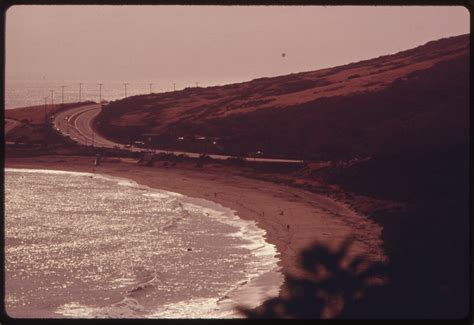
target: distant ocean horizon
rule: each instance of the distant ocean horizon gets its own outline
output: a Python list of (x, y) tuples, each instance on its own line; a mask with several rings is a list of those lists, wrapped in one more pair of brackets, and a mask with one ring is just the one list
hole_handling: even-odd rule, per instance
[[(148, 94), (150, 93), (150, 84), (152, 84), (151, 89), (153, 93), (169, 92), (175, 90), (181, 90), (190, 87), (208, 87), (248, 81), (253, 78), (245, 79), (223, 80), (210, 80), (201, 82), (185, 80), (133, 80), (129, 81), (113, 80), (98, 80), (97, 82), (88, 80), (64, 80), (34, 79), (30, 80), (10, 79), (5, 79), (5, 96), (4, 109), (11, 109), (45, 104), (45, 97), (48, 104), (51, 104), (51, 90), (53, 90), (53, 103), (57, 104), (63, 102), (62, 86), (64, 86), (64, 103), (69, 103), (81, 101), (92, 101), (99, 102), (100, 88), (99, 84), (102, 83), (101, 99), (109, 101), (121, 99), (125, 97), (125, 87), (124, 83), (127, 82), (126, 97)], [(80, 87), (81, 89), (81, 96), (79, 97)]]

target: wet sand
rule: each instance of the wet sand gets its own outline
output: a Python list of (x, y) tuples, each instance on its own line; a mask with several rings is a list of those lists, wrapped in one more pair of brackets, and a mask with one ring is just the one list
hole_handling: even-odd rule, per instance
[(155, 167), (144, 167), (125, 159), (118, 162), (104, 162), (99, 166), (93, 166), (91, 157), (51, 156), (42, 156), (30, 158), (6, 158), (4, 167), (15, 168), (26, 168), (49, 169), (98, 173), (131, 179), (140, 184), (159, 189), (176, 192), (189, 196), (210, 200), (236, 211), (237, 215), (243, 219), (256, 221), (258, 226), (266, 231), (266, 241), (275, 245), (279, 253), (280, 265), (283, 273), (297, 276), (302, 274), (298, 264), (298, 253), (316, 240), (331, 247), (335, 247), (348, 236), (352, 236), (356, 239), (350, 251), (351, 255), (364, 254), (373, 261), (385, 259), (382, 248), (381, 227), (368, 219), (351, 210), (344, 204), (324, 196), (295, 188), (242, 176), (233, 167), (218, 165), (206, 165), (202, 168), (197, 168), (191, 164), (181, 164), (175, 167), (164, 167), (161, 162), (157, 162)]

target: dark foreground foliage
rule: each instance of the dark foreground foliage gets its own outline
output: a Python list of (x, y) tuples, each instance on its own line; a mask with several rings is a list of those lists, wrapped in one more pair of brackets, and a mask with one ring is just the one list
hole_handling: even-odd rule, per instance
[[(463, 279), (456, 279), (445, 285), (440, 284), (439, 274), (432, 264), (423, 265), (416, 261), (410, 260), (413, 256), (408, 257), (404, 260), (396, 259), (387, 264), (370, 262), (363, 256), (350, 257), (349, 250), (352, 240), (347, 238), (338, 249), (333, 250), (317, 242), (312, 246), (302, 252), (300, 256), (300, 264), (307, 275), (300, 277), (286, 276), (285, 288), (280, 296), (265, 301), (263, 305), (253, 310), (240, 307), (239, 311), (249, 318), (263, 319), (282, 318), (302, 319), (315, 318), (368, 319), (404, 319), (413, 318), (436, 319), (442, 318), (457, 319), (466, 317), (468, 310), (467, 267)], [(443, 260), (437, 260), (438, 265), (442, 268)]]

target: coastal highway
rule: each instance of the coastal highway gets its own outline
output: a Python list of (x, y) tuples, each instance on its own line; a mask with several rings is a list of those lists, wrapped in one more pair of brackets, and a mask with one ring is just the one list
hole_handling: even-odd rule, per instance
[(22, 124), (21, 123), (15, 120), (9, 119), (5, 119), (4, 130), (4, 134), (6, 135), (15, 128)]
[[(194, 158), (198, 158), (201, 154), (192, 152), (175, 151), (169, 150), (169, 151), (154, 149), (147, 149), (124, 145), (105, 138), (92, 129), (92, 121), (99, 113), (101, 108), (99, 104), (94, 104), (73, 108), (57, 113), (54, 117), (53, 123), (55, 128), (65, 136), (69, 137), (80, 144), (85, 145), (92, 145), (96, 147), (111, 148), (118, 148), (130, 151), (139, 152), (143, 151), (156, 153), (169, 153), (177, 155), (183, 155)], [(245, 157), (244, 159), (249, 161), (283, 163), (302, 163), (303, 160), (280, 159), (266, 158), (261, 158)], [(233, 156), (213, 154), (209, 154), (210, 158), (223, 160), (234, 157)]]
[(123, 146), (107, 139), (96, 133), (93, 129), (91, 124), (93, 120), (100, 112), (100, 105), (96, 104), (94, 105), (90, 105), (73, 108), (63, 111), (57, 113), (54, 118), (54, 127), (64, 135), (69, 137), (80, 144), (85, 145), (92, 145), (98, 147), (113, 148), (114, 146), (123, 147)]

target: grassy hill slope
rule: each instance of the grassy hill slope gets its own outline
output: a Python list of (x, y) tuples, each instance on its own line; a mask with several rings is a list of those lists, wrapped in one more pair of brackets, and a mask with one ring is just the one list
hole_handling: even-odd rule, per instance
[[(283, 156), (309, 159), (330, 158), (363, 155), (384, 155), (396, 152), (423, 150), (441, 145), (456, 145), (468, 138), (469, 97), (469, 34), (430, 42), (422, 46), (395, 54), (332, 68), (271, 78), (262, 78), (243, 83), (217, 87), (199, 88), (188, 88), (182, 91), (136, 96), (113, 102), (105, 107), (99, 118), (98, 130), (105, 135), (124, 142), (144, 139), (143, 134), (154, 134), (149, 146), (168, 147), (198, 151), (238, 154), (261, 151), (267, 156)], [(211, 137), (215, 145), (205, 141), (195, 141), (197, 137)]]

